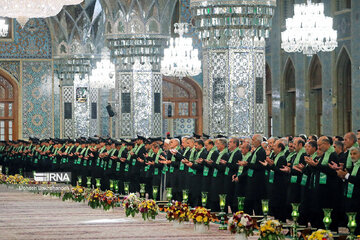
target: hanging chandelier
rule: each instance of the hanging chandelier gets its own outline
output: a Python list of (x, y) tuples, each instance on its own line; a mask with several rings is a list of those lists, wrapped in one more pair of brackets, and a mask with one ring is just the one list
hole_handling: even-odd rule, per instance
[(110, 58), (102, 58), (101, 61), (100, 61), (96, 63), (96, 67), (92, 72), (91, 76), (90, 77), (90, 87), (92, 88), (107, 89), (114, 89), (115, 87), (115, 65), (111, 62)]
[(188, 31), (189, 24), (185, 23), (174, 23), (174, 32), (179, 34), (179, 37), (170, 39), (170, 43), (168, 48), (164, 50), (164, 56), (161, 62), (161, 73), (166, 76), (170, 76), (182, 78), (186, 76), (195, 76), (201, 73), (201, 62), (198, 57), (198, 50), (193, 48), (192, 42), (192, 38), (188, 37), (183, 37), (184, 33), (187, 33)]
[(324, 15), (324, 3), (311, 3), (311, 0), (307, 0), (307, 4), (294, 4), (294, 17), (286, 19), (286, 30), (280, 34), (282, 40), (281, 47), (287, 52), (302, 52), (307, 55), (310, 56), (320, 51), (329, 52), (327, 51), (332, 51), (338, 46), (337, 41), (337, 31), (332, 29), (333, 19)]
[(19, 23), (23, 27), (30, 18), (44, 18), (57, 15), (61, 10), (64, 5), (75, 5), (80, 3), (84, 0), (0, 0), (0, 16), (5, 17), (12, 18), (16, 18)]

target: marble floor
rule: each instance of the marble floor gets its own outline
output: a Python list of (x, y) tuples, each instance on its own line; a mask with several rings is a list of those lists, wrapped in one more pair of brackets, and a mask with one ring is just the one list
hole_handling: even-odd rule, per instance
[(218, 225), (212, 224), (208, 233), (204, 234), (194, 232), (193, 224), (188, 224), (182, 228), (175, 228), (172, 223), (167, 222), (164, 213), (160, 214), (155, 221), (143, 221), (140, 215), (133, 218), (127, 218), (122, 208), (116, 208), (112, 211), (106, 212), (100, 209), (92, 209), (83, 203), (65, 202), (51, 197), (7, 188), (6, 185), (0, 185), (0, 239), (12, 240), (13, 239), (24, 239), (28, 240), (37, 239), (135, 239), (170, 239), (174, 240), (179, 239), (235, 239), (228, 231), (218, 231)]

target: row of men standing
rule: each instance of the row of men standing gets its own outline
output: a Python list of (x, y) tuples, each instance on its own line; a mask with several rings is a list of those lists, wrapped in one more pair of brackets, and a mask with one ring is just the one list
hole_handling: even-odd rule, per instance
[(189, 189), (189, 201), (192, 206), (200, 206), (201, 192), (208, 192), (208, 207), (215, 211), (219, 210), (219, 194), (227, 193), (227, 206), (236, 212), (237, 196), (245, 196), (245, 212), (261, 214), (261, 199), (270, 199), (270, 214), (283, 221), (290, 216), (290, 203), (301, 203), (301, 223), (309, 222), (316, 227), (321, 227), (322, 208), (334, 208), (334, 229), (339, 225), (345, 211), (359, 211), (359, 205), (355, 203), (360, 200), (358, 163), (350, 154), (350, 148), (358, 149), (355, 133), (348, 133), (344, 139), (348, 150), (341, 160), (334, 150), (330, 138), (323, 136), (318, 141), (299, 137), (292, 140), (285, 138), (277, 140), (271, 138), (265, 143), (261, 135), (255, 135), (250, 139), (244, 139), (240, 142), (238, 138), (222, 139), (197, 140), (191, 137), (177, 139), (161, 141), (157, 139), (150, 141), (141, 137), (132, 142), (104, 141), (92, 141), (88, 143), (84, 140), (65, 143), (60, 141), (50, 142), (45, 141), (41, 144), (21, 142), (14, 144), (2, 144), (0, 151), (6, 161), (1, 164), (10, 167), (10, 173), (25, 171), (72, 171), (74, 185), (76, 181), (76, 176), (82, 176), (85, 184), (87, 176), (92, 176), (93, 182), (97, 178), (102, 178), (102, 188), (108, 189), (110, 179), (119, 180), (120, 191), (123, 192), (123, 182), (130, 181), (130, 192), (139, 191), (139, 183), (146, 183), (147, 191), (150, 195), (152, 186), (165, 185), (172, 188), (175, 201), (182, 199), (182, 190)]

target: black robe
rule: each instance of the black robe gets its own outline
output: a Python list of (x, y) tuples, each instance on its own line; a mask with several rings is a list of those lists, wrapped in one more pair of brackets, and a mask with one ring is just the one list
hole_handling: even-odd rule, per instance
[[(253, 155), (254, 155), (256, 150), (251, 155), (248, 160), (249, 163), (247, 172), (248, 172), (247, 182), (245, 195), (247, 200), (253, 201), (254, 200), (259, 200), (264, 199), (265, 195), (265, 168), (261, 165), (260, 161), (264, 162), (266, 158), (266, 153), (264, 149), (260, 146), (259, 150), (256, 153), (256, 159), (255, 163), (251, 163)], [(248, 173), (252, 172), (253, 171), (252, 177), (251, 174)]]

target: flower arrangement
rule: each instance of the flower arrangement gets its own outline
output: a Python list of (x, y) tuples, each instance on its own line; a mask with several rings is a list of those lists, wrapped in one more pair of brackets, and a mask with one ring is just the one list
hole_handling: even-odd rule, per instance
[(16, 184), (16, 177), (12, 175), (8, 176), (6, 179), (6, 183), (9, 184)]
[(189, 220), (190, 218), (194, 223), (195, 224), (203, 224), (208, 226), (210, 222), (211, 220), (212, 222), (212, 217), (210, 213), (206, 208), (202, 207), (197, 207), (193, 210), (192, 210), (189, 216)]
[(333, 239), (333, 235), (332, 235), (331, 231), (327, 230), (319, 229), (318, 230), (312, 233), (308, 238), (308, 240), (326, 240)]
[(25, 178), (21, 175), (20, 174), (10, 175), (7, 177), (4, 175), (0, 173), (0, 183), (15, 184), (27, 184), (31, 181), (29, 180), (31, 179)]
[(50, 192), (50, 196), (61, 198), (61, 192)]
[(282, 226), (278, 220), (268, 220), (265, 222), (261, 223), (260, 228), (260, 237), (259, 239), (263, 240), (267, 240), (271, 239), (272, 240), (280, 240), (285, 239), (284, 235), (281, 233), (282, 229)]
[(97, 208), (101, 207), (100, 199), (101, 193), (99, 189), (97, 188), (95, 189), (94, 189), (89, 193), (88, 198), (88, 205), (92, 208), (94, 209)]
[(139, 205), (138, 207), (139, 211), (142, 215), (142, 219), (143, 217), (144, 221), (150, 219), (155, 219), (156, 215), (158, 215), (158, 211), (159, 209), (155, 201), (153, 200), (143, 200)]
[(189, 220), (190, 211), (189, 206), (185, 203), (184, 203), (177, 201), (173, 201), (173, 204), (167, 208), (165, 210), (167, 214), (166, 216), (167, 220), (171, 221), (188, 222)]
[(134, 215), (139, 212), (138, 205), (139, 207), (140, 201), (140, 200), (135, 193), (130, 193), (128, 196), (124, 197), (123, 201), (123, 205), (125, 208), (125, 212), (127, 217), (131, 215), (132, 217), (136, 216)]
[(73, 200), (74, 200), (73, 197), (73, 196), (72, 192), (66, 191), (67, 192), (63, 192), (62, 195), (62, 201)]
[(0, 174), (0, 184), (2, 184), (6, 183), (6, 179), (7, 179), (6, 175), (5, 175), (1, 173)]
[(29, 184), (39, 184), (37, 181), (29, 179), (30, 180), (26, 183)]
[(16, 182), (14, 183), (18, 184), (24, 180), (24, 177), (23, 176), (19, 174), (15, 174), (15, 180)]
[(30, 179), (28, 178), (24, 178), (18, 183), (20, 184), (24, 184), (22, 185), (29, 184), (30, 184)]
[(101, 193), (100, 199), (101, 205), (102, 205), (104, 210), (106, 211), (112, 209), (110, 208), (114, 208), (117, 202), (119, 202), (119, 198), (115, 196), (113, 192), (109, 190), (102, 194)]
[(72, 188), (72, 199), (76, 202), (78, 202), (85, 201), (84, 188), (81, 186), (78, 185), (74, 188)]
[(233, 217), (229, 219), (229, 224), (228, 222), (230, 232), (233, 233), (244, 233), (247, 237), (253, 234), (254, 226), (254, 222), (250, 215), (246, 214), (242, 211), (237, 211), (239, 212), (234, 213)]

